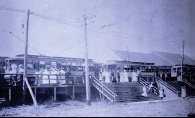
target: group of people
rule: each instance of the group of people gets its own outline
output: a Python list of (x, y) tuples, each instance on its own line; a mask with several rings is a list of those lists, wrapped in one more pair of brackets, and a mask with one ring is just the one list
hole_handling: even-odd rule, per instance
[[(154, 93), (154, 82), (151, 82), (149, 86), (149, 90), (147, 92), (147, 89), (145, 85), (143, 87), (143, 91), (142, 96), (147, 97), (148, 95), (149, 94)], [(165, 96), (165, 95), (163, 87), (161, 86), (159, 90), (159, 96), (162, 100)]]
[(158, 74), (158, 78), (159, 76), (162, 80), (167, 81), (167, 80), (171, 75), (170, 71), (160, 71)]
[(141, 71), (139, 69), (135, 70), (134, 70), (131, 72), (130, 72), (126, 69), (123, 70), (125, 71), (122, 71), (118, 68), (114, 69), (110, 69), (109, 72), (105, 72), (102, 76), (102, 73), (100, 73), (100, 78), (104, 78), (105, 76), (105, 80), (104, 81), (108, 83), (113, 82), (138, 82), (141, 75)]
[(16, 86), (16, 82), (18, 82), (22, 80), (23, 78), (23, 73), (24, 71), (23, 64), (20, 64), (12, 63), (10, 67), (5, 70), (5, 74), (4, 78), (10, 83), (8, 84), (13, 84), (13, 86)]
[(67, 68), (66, 72), (62, 66), (60, 69), (60, 70), (55, 67), (51, 66), (50, 68), (44, 68), (46, 69), (41, 68), (38, 72), (38, 70), (35, 70), (35, 84), (39, 85), (42, 84), (46, 84), (51, 83), (49, 84), (55, 83), (62, 84), (66, 84), (66, 79), (64, 78), (68, 78), (71, 75), (70, 68)]

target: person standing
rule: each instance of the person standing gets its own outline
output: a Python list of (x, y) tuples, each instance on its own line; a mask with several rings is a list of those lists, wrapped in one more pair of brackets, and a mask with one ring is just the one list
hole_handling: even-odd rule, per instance
[[(69, 79), (69, 78), (71, 74), (70, 69), (71, 68), (67, 67), (67, 70), (65, 74), (65, 78), (68, 79)], [(70, 81), (70, 82), (74, 83), (71, 81)], [(84, 73), (84, 75), (85, 75), (85, 74)], [(67, 81), (67, 83), (68, 83), (68, 82)]]
[(11, 71), (8, 73), (12, 74), (10, 76), (12, 80), (13, 84), (13, 86), (16, 86), (16, 79), (15, 81), (16, 77), (17, 71), (17, 66), (14, 62), (12, 65), (11, 63)]
[(168, 74), (169, 73), (165, 72), (165, 82), (167, 80)]
[(159, 96), (162, 100), (164, 96), (165, 98), (164, 90), (162, 86), (159, 91)]
[(124, 82), (129, 82), (128, 75), (128, 73), (126, 69), (124, 69)]
[(43, 74), (42, 81), (43, 84), (47, 84), (51, 82), (49, 82), (49, 77), (50, 71), (49, 73), (48, 69), (46, 69), (41, 73)]
[(57, 75), (59, 74), (57, 70), (53, 67), (51, 69), (50, 75), (51, 73), (50, 78), (50, 83), (57, 83)]
[(18, 67), (20, 68), (18, 70), (17, 81), (21, 81), (23, 78), (24, 69), (22, 64), (21, 63)]
[(65, 76), (65, 72), (63, 67), (61, 67), (60, 72), (60, 76), (61, 74), (59, 83), (62, 84), (66, 84), (66, 82), (65, 78), (66, 80)]
[(120, 73), (119, 69), (117, 69), (116, 74), (116, 78), (117, 82), (120, 82)]
[(35, 75), (35, 80), (34, 84), (36, 85), (40, 85), (42, 82), (40, 73), (41, 75), (42, 71), (37, 71), (39, 70), (35, 69), (35, 73), (34, 77)]
[(132, 76), (132, 82), (137, 82), (137, 75), (135, 71), (133, 69)]

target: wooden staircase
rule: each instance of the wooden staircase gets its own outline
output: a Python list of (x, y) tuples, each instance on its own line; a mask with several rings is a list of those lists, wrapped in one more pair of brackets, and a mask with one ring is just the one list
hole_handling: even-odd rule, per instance
[(136, 82), (121, 82), (119, 83), (104, 83), (105, 87), (106, 86), (113, 92), (117, 95), (115, 99), (115, 102), (136, 102), (143, 101), (156, 100), (161, 99), (156, 95), (152, 94), (148, 94), (148, 97), (144, 97), (140, 94), (142, 94), (142, 90), (143, 86), (140, 83)]

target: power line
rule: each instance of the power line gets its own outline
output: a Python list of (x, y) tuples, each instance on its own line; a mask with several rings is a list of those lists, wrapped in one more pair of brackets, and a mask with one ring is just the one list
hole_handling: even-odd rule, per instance
[[(62, 21), (55, 18), (50, 18), (52, 17), (45, 16), (38, 14), (37, 14), (33, 12), (31, 14), (36, 16), (39, 17), (53, 21), (64, 24), (75, 27), (80, 28), (79, 26), (72, 25), (68, 23)], [(80, 21), (76, 21), (78, 22), (73, 22), (75, 23), (82, 22)]]
[[(72, 25), (66, 22), (64, 22), (60, 20), (53, 17), (49, 17), (44, 15), (41, 15), (33, 12), (30, 14), (32, 14), (39, 17), (50, 20), (60, 23), (75, 27), (80, 28), (82, 27)], [(115, 36), (123, 38), (131, 39), (138, 40), (147, 40), (145, 39), (137, 38), (133, 38), (128, 36), (113, 34), (104, 32), (92, 29), (86, 28), (86, 30), (87, 30), (99, 33), (108, 35)], [(147, 41), (157, 41), (159, 40), (154, 40), (150, 39)], [(75, 22), (73, 23), (78, 23), (82, 21), (81, 19), (80, 21)], [(168, 40), (163, 40), (168, 42), (170, 41)], [(95, 16), (91, 18), (97, 17)], [(92, 23), (94, 23), (93, 21)]]
[[(14, 36), (18, 39), (25, 43), (26, 42), (11, 32), (9, 32), (10, 34)], [(28, 46), (30, 47), (40, 55), (41, 55), (36, 49), (29, 45)], [(5, 31), (4, 29), (3, 31)]]
[(25, 13), (26, 11), (25, 10), (21, 10), (12, 8), (4, 7), (0, 7), (0, 10), (5, 10), (12, 11), (21, 12)]
[(72, 47), (74, 46), (70, 47), (57, 54), (53, 56), (56, 56), (72, 48), (74, 48)]
[[(172, 42), (169, 40), (163, 40), (149, 39), (137, 38), (128, 36), (113, 34), (100, 31), (93, 29), (91, 29), (87, 28), (85, 29), (90, 31), (99, 33), (107, 35), (114, 36), (122, 38), (130, 39), (135, 40), (154, 41), (168, 42)], [(81, 28), (80, 26), (76, 26), (66, 22), (64, 22), (60, 20), (53, 17), (50, 17), (38, 14), (38, 13), (31, 12), (30, 14), (35, 15), (35, 16), (50, 20), (60, 23), (68, 25), (73, 27), (80, 28)], [(19, 12), (27, 12), (24, 10), (20, 10), (12, 8), (1, 7), (0, 9), (5, 10), (7, 10)], [(71, 22), (74, 23), (78, 23), (82, 21), (82, 20), (75, 22)]]

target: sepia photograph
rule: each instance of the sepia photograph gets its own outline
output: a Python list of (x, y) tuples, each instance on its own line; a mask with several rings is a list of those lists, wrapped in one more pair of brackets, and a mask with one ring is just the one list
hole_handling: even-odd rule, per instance
[(195, 117), (195, 29), (195, 0), (0, 0), (0, 117)]

